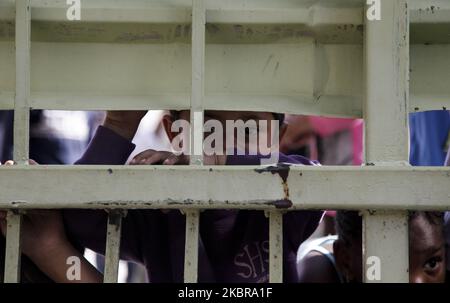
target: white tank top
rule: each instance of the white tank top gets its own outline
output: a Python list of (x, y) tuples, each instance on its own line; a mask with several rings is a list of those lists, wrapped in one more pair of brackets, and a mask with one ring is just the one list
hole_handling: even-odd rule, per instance
[(334, 254), (324, 247), (327, 245), (332, 244), (337, 240), (337, 235), (330, 235), (330, 236), (318, 238), (307, 242), (302, 249), (297, 255), (297, 264), (301, 260), (307, 255), (311, 252), (315, 251), (322, 254), (330, 261), (334, 268), (336, 272), (341, 283), (345, 282), (337, 269)]

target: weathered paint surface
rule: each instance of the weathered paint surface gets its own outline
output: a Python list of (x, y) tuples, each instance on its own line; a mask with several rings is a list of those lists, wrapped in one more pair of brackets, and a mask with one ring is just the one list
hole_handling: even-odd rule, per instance
[[(0, 208), (121, 208), (125, 209), (148, 208), (193, 208), (260, 209), (273, 210), (277, 208), (273, 201), (284, 200), (286, 194), (280, 176), (271, 172), (259, 173), (254, 170), (261, 167), (244, 166), (208, 167), (180, 166), (176, 167), (158, 166), (154, 167), (90, 166), (58, 167), (53, 166), (0, 167), (0, 183), (1, 191)], [(292, 206), (282, 210), (301, 209), (385, 209), (449, 210), (450, 189), (448, 185), (450, 180), (450, 169), (443, 167), (373, 166), (355, 167), (317, 167), (291, 166), (287, 182), (289, 189), (289, 196)], [(126, 183), (126, 191), (123, 190), (124, 179)]]
[[(409, 20), (405, 0), (383, 0), (383, 21), (364, 26), (364, 0), (329, 0), (326, 5), (313, 5), (312, 1), (278, 0), (269, 1), (245, 0), (225, 2), (217, 0), (93, 1), (84, 2), (83, 21), (70, 23), (65, 20), (66, 1), (35, 0), (28, 10), (29, 0), (1, 0), (0, 8), (0, 109), (14, 109), (16, 113), (15, 130), (15, 158), (19, 167), (0, 168), (1, 208), (9, 208), (5, 281), (17, 282), (20, 265), (20, 209), (69, 207), (118, 209), (137, 208), (184, 208), (186, 222), (185, 282), (197, 282), (199, 209), (226, 208), (269, 210), (270, 232), (270, 282), (282, 282), (282, 210), (307, 209), (367, 209), (364, 213), (364, 258), (375, 255), (382, 259), (382, 281), (407, 281), (407, 217), (404, 209), (449, 210), (449, 169), (424, 168), (418, 169), (403, 166), (407, 161), (407, 115), (409, 111), (450, 108), (450, 76), (449, 37), (450, 4), (447, 0), (409, 1), (411, 13), (411, 47), (408, 34)], [(204, 109), (257, 110), (367, 118), (366, 161), (374, 166), (360, 168), (332, 168), (276, 167), (257, 169), (249, 167), (215, 168), (190, 167), (186, 168), (46, 167), (30, 168), (23, 165), (28, 156), (28, 111), (30, 107), (38, 109), (192, 109), (194, 125), (191, 135), (194, 139), (200, 135)], [(120, 243), (120, 210), (109, 215), (105, 281), (116, 282)], [(409, 54), (411, 54), (411, 92), (408, 87)], [(195, 157), (191, 164), (201, 166), (202, 157)], [(123, 180), (127, 180), (128, 191), (122, 191)]]
[[(192, 3), (192, 56), (190, 114), (191, 127), (190, 134), (190, 152), (191, 150), (190, 164), (194, 166), (203, 166), (203, 155), (202, 151), (204, 116), (203, 108), (204, 104), (205, 86), (205, 35), (206, 13), (204, 0), (193, 0)], [(184, 269), (184, 281), (187, 283), (196, 283), (198, 279), (198, 262), (199, 224), (200, 210), (189, 210), (185, 212), (186, 216), (185, 256)]]
[(108, 218), (107, 231), (106, 245), (105, 254), (105, 258), (104, 283), (117, 283), (118, 279), (118, 275), (120, 255), (120, 250), (122, 218), (127, 214), (123, 211), (119, 210), (109, 210)]
[[(381, 5), (381, 21), (366, 21), (365, 55), (366, 93), (364, 114), (365, 122), (365, 156), (366, 162), (376, 165), (386, 165), (395, 168), (408, 166), (409, 126), (408, 128), (409, 100), (409, 15), (408, 2), (404, 0), (382, 0)], [(365, 212), (363, 218), (363, 266), (364, 272), (363, 277), (365, 282), (402, 282), (407, 283), (409, 279), (408, 270), (409, 263), (408, 252), (408, 214), (406, 205), (403, 210), (392, 212)], [(376, 279), (372, 279), (367, 274), (371, 269), (371, 261), (372, 256), (380, 260), (380, 276)]]
[(20, 280), (20, 261), (21, 251), (20, 247), (21, 237), (21, 230), (20, 230), (22, 218), (22, 214), (15, 210), (11, 210), (13, 211), (8, 211), (7, 218), (7, 228), (5, 254), (5, 270), (4, 283), (18, 283)]
[[(30, 24), (31, 20), (30, 13), (30, 0), (18, 0), (16, 3), (16, 13), (15, 24), (16, 28), (15, 35), (15, 74), (16, 78), (15, 85), (14, 114), (14, 132), (13, 136), (14, 150), (14, 161), (20, 166), (26, 166), (29, 155), (29, 115), (30, 77)], [(8, 211), (7, 222), (6, 250), (5, 255), (5, 282), (20, 282), (20, 272), (21, 252), (20, 247), (21, 243), (21, 214), (15, 211)]]
[(281, 211), (270, 211), (269, 214), (269, 283), (283, 283), (283, 215)]
[[(205, 109), (279, 110), (283, 108), (285, 112), (353, 117), (362, 117), (363, 91), (363, 1), (343, 1), (323, 6), (304, 2), (268, 1), (235, 1), (225, 4), (206, 0), (206, 19)], [(33, 108), (64, 109), (186, 109), (190, 107), (191, 78), (191, 4), (166, 2), (116, 1), (108, 11), (100, 6), (108, 3), (93, 0), (88, 2), (82, 21), (69, 23), (64, 19), (66, 2), (54, 2), (55, 9), (51, 9), (53, 1), (33, 2), (31, 81), (30, 103)], [(447, 0), (410, 1), (412, 18), (411, 41), (411, 94), (410, 111), (450, 108), (450, 69), (448, 24), (450, 8)], [(12, 109), (14, 104), (14, 80), (10, 76), (14, 71), (14, 13), (13, 2), (2, 0), (5, 7), (0, 10), (0, 103), (2, 109)]]

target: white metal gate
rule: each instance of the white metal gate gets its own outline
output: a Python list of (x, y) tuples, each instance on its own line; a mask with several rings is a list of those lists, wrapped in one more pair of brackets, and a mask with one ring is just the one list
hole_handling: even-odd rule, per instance
[[(408, 282), (408, 231), (407, 210), (449, 210), (450, 170), (446, 168), (413, 168), (408, 165), (408, 115), (410, 111), (450, 108), (450, 35), (438, 35), (450, 28), (450, 1), (381, 0), (381, 20), (369, 21), (364, 17), (369, 6), (362, 0), (292, 0), (276, 1), (236, 0), (232, 1), (204, 0), (105, 1), (99, 0), (82, 1), (82, 21), (73, 23), (66, 21), (67, 1), (1, 0), (0, 8), (0, 109), (14, 109), (14, 158), (18, 165), (0, 168), (0, 208), (9, 209), (6, 254), (5, 282), (19, 281), (21, 213), (27, 209), (48, 208), (101, 208), (118, 210), (110, 212), (107, 236), (105, 282), (117, 281), (122, 210), (134, 208), (168, 208), (183, 209), (186, 215), (185, 282), (197, 282), (199, 210), (217, 208), (266, 210), (270, 221), (270, 282), (282, 282), (282, 211), (270, 202), (288, 198), (294, 205), (289, 209), (360, 209), (364, 212), (363, 259), (376, 255), (381, 261), (381, 282)], [(365, 118), (365, 141), (366, 167), (292, 167), (287, 182), (290, 197), (286, 197), (281, 178), (277, 174), (255, 172), (255, 167), (202, 167), (202, 158), (192, 157), (190, 167), (127, 167), (119, 166), (27, 167), (29, 108), (81, 110), (105, 109), (191, 109), (191, 139), (202, 138), (203, 111), (208, 109), (255, 110)], [(173, 185), (170, 193), (160, 190), (149, 192), (144, 184), (154, 184), (154, 188), (162, 188), (169, 180)], [(120, 190), (123, 179), (128, 180), (126, 193)], [(170, 83), (158, 81), (162, 71)], [(142, 34), (141, 26), (151, 28), (150, 34)], [(223, 183), (234, 191), (224, 190)], [(35, 34), (31, 40), (31, 25)]]

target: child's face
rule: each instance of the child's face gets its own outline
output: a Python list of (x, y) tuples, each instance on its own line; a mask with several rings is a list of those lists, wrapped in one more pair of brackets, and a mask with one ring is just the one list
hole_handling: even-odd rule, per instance
[(419, 216), (410, 221), (410, 258), (409, 262), (410, 268), (410, 283), (443, 283), (445, 280), (445, 269), (446, 265), (445, 254), (445, 242), (441, 226), (431, 224), (421, 216)]
[[(445, 283), (445, 277), (446, 264), (445, 255), (445, 241), (442, 226), (430, 224), (424, 217), (418, 216), (410, 221), (409, 234), (410, 239), (409, 252), (410, 256), (409, 261), (409, 275), (410, 283)], [(339, 238), (334, 245), (334, 252), (336, 260), (336, 264), (340, 272), (349, 280), (355, 282), (362, 282), (362, 243), (361, 239), (354, 239), (351, 244), (345, 245)]]
[[(275, 119), (273, 114), (268, 112), (257, 112), (235, 111), (205, 111), (204, 116), (205, 123), (211, 120), (217, 120), (222, 126), (223, 133), (222, 134), (224, 150), (229, 149), (236, 149), (236, 148), (247, 151), (252, 147), (259, 151), (257, 144), (261, 138), (265, 138), (268, 146), (278, 143), (273, 140), (272, 135), (272, 128), (271, 121)], [(247, 123), (248, 128), (245, 128), (245, 142), (237, 142), (237, 135), (236, 131), (234, 132), (234, 146), (227, 146), (226, 141), (227, 136), (233, 135), (233, 134), (226, 134), (226, 125), (228, 120), (233, 122), (241, 120), (245, 123), (254, 121), (256, 123)], [(187, 109), (179, 112), (177, 119), (180, 119), (190, 121), (190, 113)], [(171, 141), (177, 134), (170, 131), (170, 127), (166, 126), (166, 130)], [(267, 128), (260, 128), (260, 121), (267, 121)], [(256, 142), (251, 141), (250, 138), (252, 134), (257, 136), (258, 138)], [(280, 129), (279, 136), (282, 136), (284, 129)], [(205, 132), (205, 138), (209, 136), (211, 133)], [(253, 143), (257, 145), (249, 146)]]

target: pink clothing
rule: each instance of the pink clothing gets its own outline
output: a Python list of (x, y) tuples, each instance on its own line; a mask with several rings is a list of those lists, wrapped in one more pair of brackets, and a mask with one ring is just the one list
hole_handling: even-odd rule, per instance
[(313, 116), (308, 116), (309, 120), (314, 130), (318, 134), (322, 137), (326, 137), (337, 133), (346, 130), (351, 131), (353, 140), (353, 165), (361, 165), (363, 161), (363, 120), (361, 119), (333, 118), (329, 118)]

